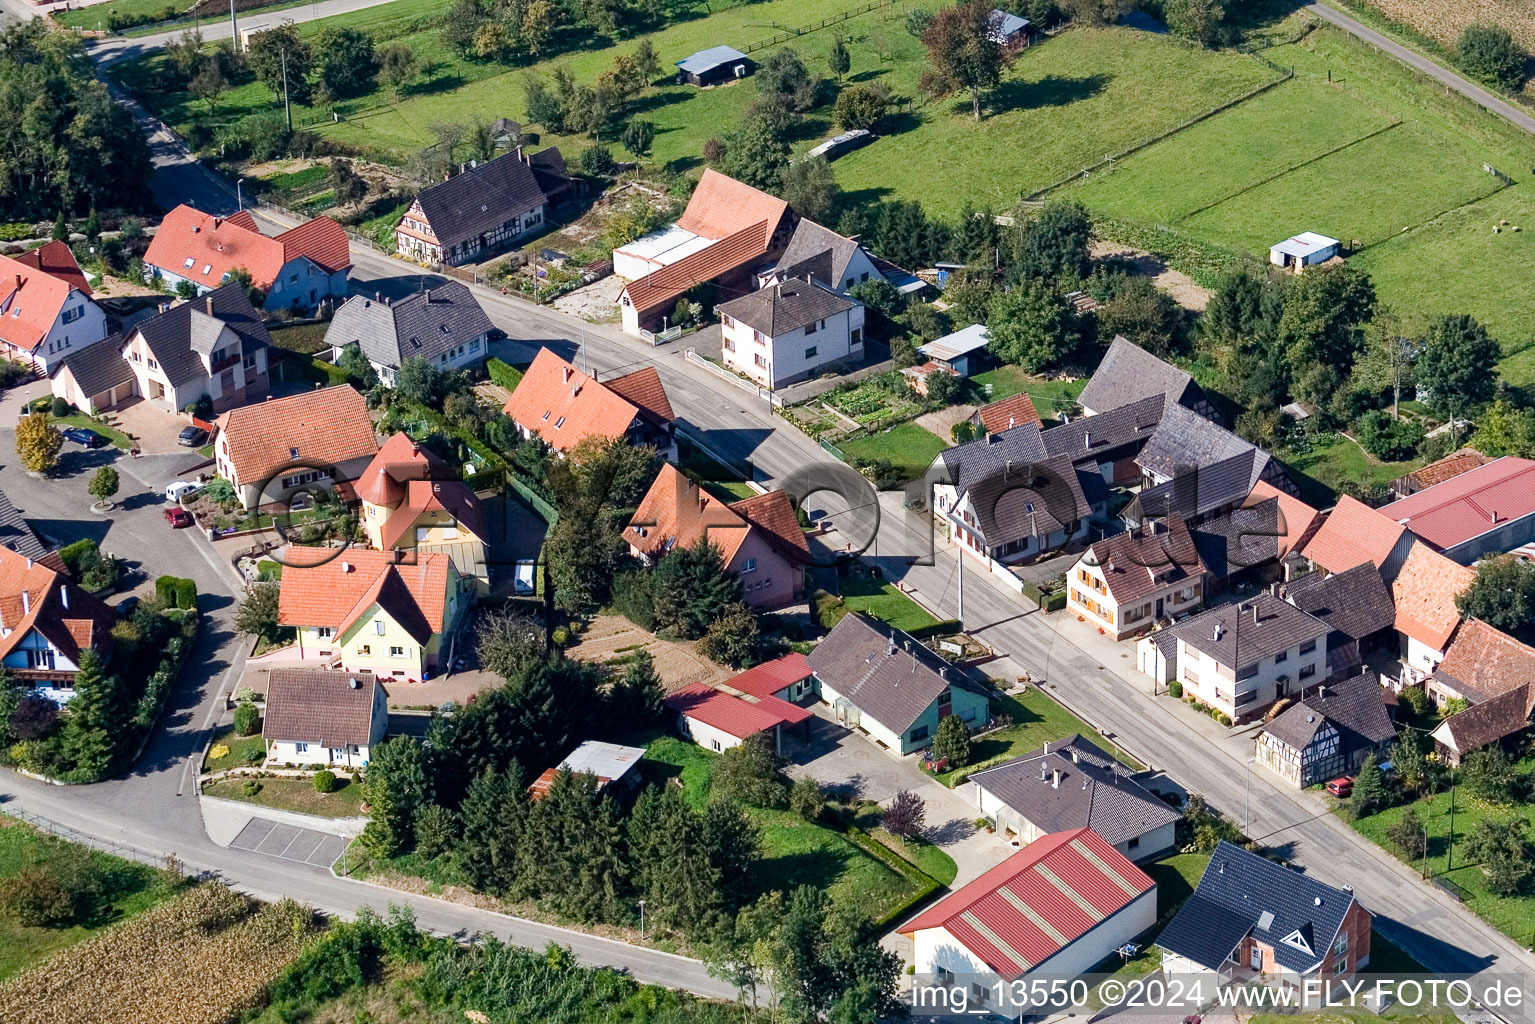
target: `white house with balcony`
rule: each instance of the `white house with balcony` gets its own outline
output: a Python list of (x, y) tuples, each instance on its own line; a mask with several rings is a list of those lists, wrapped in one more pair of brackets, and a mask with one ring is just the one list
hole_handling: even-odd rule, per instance
[(836, 366), (847, 366), (863, 358), (865, 313), (863, 304), (807, 277), (784, 280), (715, 307), (722, 324), (722, 358), (726, 366), (772, 390), (818, 376)]

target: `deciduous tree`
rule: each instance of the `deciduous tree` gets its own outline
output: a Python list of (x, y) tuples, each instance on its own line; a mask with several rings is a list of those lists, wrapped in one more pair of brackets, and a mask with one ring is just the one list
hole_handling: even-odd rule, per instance
[(1416, 364), (1416, 377), (1419, 387), (1430, 389), (1429, 407), (1443, 415), (1466, 419), (1477, 407), (1493, 399), (1497, 382), (1496, 366), (1502, 357), (1501, 348), (1482, 325), (1469, 315), (1445, 316), (1431, 324), (1423, 340), (1423, 347)]
[(994, 7), (984, 0), (942, 8), (920, 35), (935, 72), (957, 87), (967, 89), (971, 94), (973, 118), (978, 122), (981, 117), (981, 92), (998, 84), (1009, 59), (1008, 51), (991, 38), (991, 17)]
[(315, 51), (318, 77), (333, 98), (345, 98), (359, 95), (372, 89), (380, 67), (372, 35), (358, 29), (345, 27), (323, 29), (316, 38)]
[(1461, 67), (1485, 82), (1513, 91), (1521, 88), (1527, 76), (1529, 56), (1507, 29), (1497, 25), (1473, 24), (1465, 28), (1457, 41), (1456, 54)]
[(16, 452), (23, 466), (28, 472), (39, 473), (49, 472), (57, 466), (63, 443), (62, 433), (52, 426), (46, 413), (32, 413), (22, 418), (16, 428)]
[(234, 620), (236, 628), (245, 636), (262, 637), (268, 640), (275, 639), (279, 632), (278, 615), (280, 584), (275, 582), (262, 582), (255, 585), (240, 605)]
[(827, 161), (822, 157), (798, 159), (783, 169), (781, 176), (781, 196), (797, 214), (819, 223), (828, 223), (835, 217), (840, 191)]
[(420, 66), (413, 50), (405, 44), (396, 43), (379, 47), (376, 52), (379, 81), (390, 89), (397, 101), (403, 88), (415, 79), (419, 72)]
[(300, 36), (294, 23), (289, 19), (280, 24), (254, 34), (249, 39), (245, 52), (247, 65), (260, 81), (280, 100), (284, 95), (284, 82), (291, 95), (304, 96), (308, 94), (308, 84), (313, 72), (314, 54)]
[(1041, 282), (1024, 281), (992, 298), (987, 314), (988, 348), (1002, 361), (1019, 365), (1030, 372), (1039, 372), (1057, 365), (1065, 360), (1076, 344), (1076, 325), (1070, 306)]

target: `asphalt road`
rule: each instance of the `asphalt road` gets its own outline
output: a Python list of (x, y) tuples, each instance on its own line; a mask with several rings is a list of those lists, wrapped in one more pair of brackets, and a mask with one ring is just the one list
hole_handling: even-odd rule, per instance
[(1535, 117), (1517, 105), (1506, 100), (1381, 33), (1324, 3), (1309, 3), (1307, 9), (1321, 18), (1385, 52), (1402, 62), (1430, 77), (1528, 132), (1535, 134)]

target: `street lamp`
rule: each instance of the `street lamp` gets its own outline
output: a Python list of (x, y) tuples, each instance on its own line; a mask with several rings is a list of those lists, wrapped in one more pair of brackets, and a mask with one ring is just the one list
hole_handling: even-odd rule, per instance
[(643, 942), (645, 937), (645, 920), (644, 916), (645, 900), (641, 898), (638, 902), (640, 917), (641, 942)]
[(243, 180), (237, 176), (236, 180), (237, 194), (237, 201), (239, 210), (243, 211)]

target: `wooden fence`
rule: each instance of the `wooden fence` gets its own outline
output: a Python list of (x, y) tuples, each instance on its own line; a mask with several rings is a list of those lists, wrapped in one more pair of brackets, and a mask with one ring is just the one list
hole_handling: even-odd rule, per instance
[(892, 6), (892, 0), (872, 0), (858, 7), (834, 16), (823, 19), (817, 23), (783, 31), (743, 47), (741, 52), (748, 54), (824, 28), (881, 8)]

